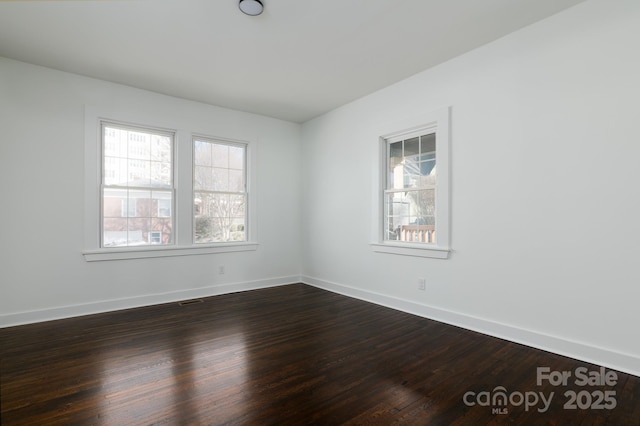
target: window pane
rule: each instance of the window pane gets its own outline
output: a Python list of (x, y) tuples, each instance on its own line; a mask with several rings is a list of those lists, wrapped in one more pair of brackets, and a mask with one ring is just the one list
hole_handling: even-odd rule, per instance
[(229, 217), (229, 194), (222, 194), (215, 193), (211, 194), (207, 194), (208, 206), (208, 217)]
[(151, 229), (154, 234), (152, 240), (157, 234), (159, 237), (159, 242), (149, 241), (153, 244), (170, 244), (173, 242), (172, 229), (172, 222), (171, 218), (152, 218), (151, 221)]
[(385, 198), (385, 239), (415, 242), (435, 243), (435, 190), (422, 190), (420, 191), (410, 191), (399, 193), (387, 194)]
[(404, 141), (404, 157), (416, 156), (420, 153), (419, 137), (415, 137)]
[(210, 189), (217, 191), (221, 191), (226, 192), (230, 191), (229, 186), (229, 169), (213, 168), (213, 183)]
[(229, 146), (229, 168), (234, 169), (244, 169), (244, 163), (245, 165), (244, 157), (244, 153), (245, 149), (242, 147), (233, 146)]
[(401, 142), (391, 143), (389, 146), (388, 173), (388, 181), (387, 188), (403, 188), (403, 171), (402, 140)]
[(213, 155), (212, 164), (215, 167), (229, 168), (229, 148), (227, 145), (212, 143), (212, 157)]
[(231, 228), (230, 237), (231, 241), (245, 241), (246, 239), (245, 234), (245, 217), (239, 218), (232, 218), (231, 223)]
[(196, 215), (195, 238), (197, 242), (220, 242), (229, 241), (230, 227), (231, 223), (229, 194), (196, 193), (196, 197), (195, 201), (196, 205), (200, 204), (200, 214)]
[(384, 226), (384, 239), (416, 242), (435, 243), (435, 191), (436, 177), (435, 134), (428, 134), (389, 144), (388, 173), (387, 190), (407, 189), (402, 192), (390, 192), (385, 195)]
[[(209, 243), (235, 241), (246, 241), (246, 213), (245, 209), (246, 199), (245, 185), (246, 175), (245, 165), (246, 147), (228, 144), (216, 141), (194, 140), (194, 152), (207, 152), (205, 145), (209, 146), (211, 157), (210, 164), (195, 165), (194, 178), (194, 241), (198, 243)], [(199, 161), (196, 153), (193, 160), (204, 163), (204, 159)]]
[(168, 191), (152, 191), (152, 198), (151, 217), (156, 217), (167, 218), (172, 216), (172, 193)]
[(124, 212), (125, 214), (123, 216), (123, 200), (126, 200), (128, 191), (125, 189), (119, 189), (105, 188), (103, 195), (103, 201), (102, 205), (104, 218), (115, 218), (126, 217), (127, 208), (125, 206)]
[(147, 218), (129, 218), (128, 221), (128, 233), (127, 244), (128, 246), (137, 245), (143, 245), (148, 244), (149, 238), (149, 232), (151, 228), (151, 220)]
[(197, 192), (194, 199), (194, 209), (196, 213), (195, 222), (195, 238), (196, 242), (212, 242), (245, 241), (245, 211), (246, 197), (242, 195), (216, 194)]
[(129, 217), (151, 217), (151, 191), (139, 190), (129, 190)]
[(427, 185), (435, 185), (436, 177), (435, 159), (431, 160), (428, 160), (420, 163), (419, 168), (420, 166), (420, 174), (422, 177), (422, 185), (426, 186)]
[(404, 188), (417, 188), (421, 186), (421, 173), (420, 168), (418, 162), (414, 160), (415, 156), (410, 158), (405, 158), (403, 180), (404, 178)]
[(171, 163), (171, 140), (169, 137), (162, 135), (152, 135), (151, 142), (151, 161), (158, 161), (167, 163)]
[[(104, 189), (102, 196), (102, 247), (159, 244), (167, 244), (172, 242), (172, 229), (173, 177), (172, 164), (173, 136), (143, 129), (119, 128), (114, 125), (103, 125), (103, 157), (102, 184)], [(151, 188), (165, 188), (169, 191), (152, 191)]]
[(127, 226), (127, 218), (105, 218), (103, 224), (103, 247), (120, 246), (126, 246), (128, 237)]
[(389, 146), (389, 155), (391, 159), (399, 159), (401, 160), (403, 156), (403, 142), (401, 141), (399, 142), (391, 143)]
[(172, 179), (171, 178), (171, 163), (163, 162), (150, 162), (151, 170), (151, 185), (155, 187), (161, 186), (165, 186), (170, 187)]
[(220, 206), (221, 202), (218, 196), (214, 194), (203, 192), (195, 192), (194, 197), (195, 227), (195, 238), (196, 242), (209, 242), (213, 241), (213, 222), (212, 217), (218, 216), (220, 213)]
[(430, 134), (421, 136), (421, 153), (435, 153), (436, 142), (435, 133)]
[(199, 141), (194, 141), (194, 161), (196, 165), (212, 166), (211, 143), (207, 142)]
[(435, 134), (431, 134), (427, 135), (421, 136), (421, 152), (420, 161), (422, 162), (420, 165), (420, 172), (422, 176), (431, 176), (427, 179), (423, 179), (424, 185), (435, 185), (436, 160), (436, 156), (435, 152), (436, 144)]
[(137, 217), (137, 209), (136, 200), (131, 198), (127, 196), (121, 200), (121, 217)]
[(435, 225), (435, 190), (422, 190), (411, 193), (413, 211), (413, 215), (416, 225)]
[(105, 127), (104, 132), (104, 156), (111, 156), (125, 158), (127, 157), (128, 145), (126, 135), (126, 131), (122, 131), (118, 129), (110, 127)]
[(128, 163), (126, 159), (117, 157), (104, 157), (104, 166), (103, 177), (105, 185), (117, 185), (126, 184), (128, 178), (127, 165)]
[(200, 216), (195, 218), (195, 239), (194, 237), (196, 243), (206, 243), (214, 241), (212, 237), (213, 221), (212, 219), (204, 216)]
[(207, 189), (212, 187), (212, 171), (210, 167), (195, 166), (194, 175), (194, 189), (198, 190), (199, 189)]
[(134, 132), (129, 132), (128, 145), (128, 157), (132, 159), (137, 159), (150, 160), (151, 149), (150, 140), (150, 135), (142, 133)]
[(127, 164), (128, 170), (128, 179), (126, 184), (130, 186), (150, 186), (150, 176), (151, 172), (150, 167), (150, 162), (138, 159), (129, 159)]
[(209, 210), (210, 206), (209, 195), (211, 194), (200, 192), (194, 192), (194, 242), (208, 242), (211, 231), (211, 222), (209, 216)]
[(385, 215), (386, 219), (385, 224), (385, 238), (389, 240), (395, 240), (399, 239), (401, 227), (409, 224), (409, 217), (411, 201), (404, 192), (398, 192), (396, 193), (387, 194), (385, 198)]
[(245, 216), (245, 195), (230, 195), (229, 200), (229, 216), (236, 218)]
[(229, 172), (229, 192), (242, 192), (245, 190), (244, 181), (244, 172), (241, 170), (235, 170), (231, 169)]

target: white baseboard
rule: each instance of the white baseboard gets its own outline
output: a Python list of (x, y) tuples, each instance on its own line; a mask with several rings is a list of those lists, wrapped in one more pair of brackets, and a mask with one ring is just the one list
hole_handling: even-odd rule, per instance
[(113, 311), (174, 302), (237, 292), (277, 286), (300, 282), (300, 276), (286, 276), (274, 278), (244, 282), (233, 283), (179, 291), (103, 301), (87, 304), (59, 307), (40, 310), (0, 315), (0, 328), (54, 320)]
[(640, 377), (640, 357), (614, 351), (504, 324), (438, 308), (391, 296), (306, 276), (286, 276), (268, 279), (219, 285), (166, 293), (103, 301), (87, 304), (59, 307), (41, 310), (0, 315), (0, 328), (107, 312), (191, 299), (278, 286), (300, 282), (326, 290), (456, 326), (594, 364), (631, 374)]
[(391, 296), (302, 275), (301, 279), (303, 283), (326, 290), (434, 320), (539, 349), (634, 375), (640, 377), (640, 358), (635, 356), (561, 338), (492, 321), (434, 307)]

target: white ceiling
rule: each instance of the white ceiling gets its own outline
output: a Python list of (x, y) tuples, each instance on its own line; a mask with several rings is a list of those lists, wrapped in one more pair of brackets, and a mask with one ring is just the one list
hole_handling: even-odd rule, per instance
[(302, 122), (431, 67), (583, 1), (579, 0), (265, 0), (265, 12), (257, 17), (249, 17), (239, 11), (236, 0), (140, 0), (50, 1), (0, 1), (0, 56), (193, 100), (296, 122)]

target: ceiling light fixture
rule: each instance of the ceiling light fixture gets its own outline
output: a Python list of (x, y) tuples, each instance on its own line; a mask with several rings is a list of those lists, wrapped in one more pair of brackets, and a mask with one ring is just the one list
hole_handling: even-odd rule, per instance
[(263, 11), (263, 7), (264, 9), (263, 3), (259, 0), (239, 0), (239, 6), (240, 10), (244, 13), (251, 16), (255, 16), (260, 15)]

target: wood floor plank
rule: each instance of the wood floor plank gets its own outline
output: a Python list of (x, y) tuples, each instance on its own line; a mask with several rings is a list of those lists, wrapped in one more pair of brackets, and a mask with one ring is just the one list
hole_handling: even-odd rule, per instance
[[(580, 366), (596, 372), (599, 367), (303, 285), (292, 285), (206, 298), (200, 303), (181, 305), (175, 303), (29, 325), (0, 329), (0, 409), (1, 425), (311, 425), (483, 425), (487, 424), (602, 425), (640, 425), (640, 378), (617, 372), (618, 382), (612, 386), (581, 387), (569, 382), (566, 386), (536, 385), (536, 367), (547, 366), (554, 371), (574, 371)], [(540, 405), (470, 406), (463, 401), (466, 392), (494, 394), (499, 386), (507, 392), (555, 394), (546, 412), (538, 412)], [(614, 391), (617, 406), (613, 409), (566, 409), (566, 392)], [(500, 415), (494, 408), (507, 410)]]

